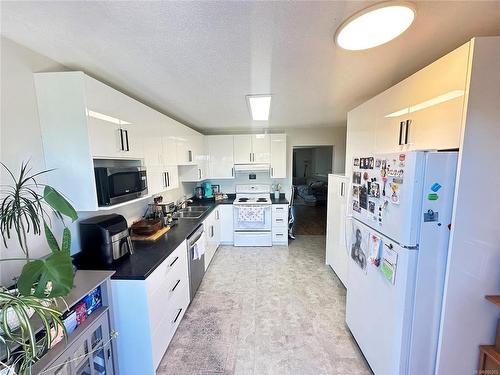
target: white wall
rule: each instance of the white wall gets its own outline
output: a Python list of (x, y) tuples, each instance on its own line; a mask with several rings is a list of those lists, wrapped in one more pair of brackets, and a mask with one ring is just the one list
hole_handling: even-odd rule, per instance
[[(45, 167), (33, 78), (33, 72), (48, 71), (59, 71), (66, 70), (63, 66), (43, 56), (37, 54), (9, 40), (2, 37), (0, 42), (1, 54), (1, 97), (0, 148), (1, 161), (13, 170), (18, 171), (22, 161), (30, 160), (33, 171), (43, 170)], [(0, 280), (4, 286), (12, 283), (12, 278), (17, 275), (22, 262), (0, 262)], [(48, 253), (44, 237), (30, 236), (29, 241), (30, 255), (35, 258)], [(23, 255), (17, 241), (10, 240), (6, 250), (2, 242), (0, 253), (1, 258), (19, 257)], [(2, 184), (11, 184), (11, 179), (2, 167), (0, 176)], [(40, 182), (47, 181), (43, 178), (39, 178)]]
[[(37, 72), (60, 71), (68, 70), (62, 65), (11, 41), (2, 37), (0, 46), (1, 50), (1, 89), (0, 158), (9, 168), (17, 171), (22, 161), (30, 159), (34, 172), (45, 169), (44, 158), (33, 77), (33, 73)], [(0, 282), (4, 285), (12, 285), (12, 278), (18, 275), (24, 262), (0, 262)], [(130, 224), (143, 215), (147, 205), (147, 201), (143, 201), (112, 211), (106, 211), (105, 213), (116, 212), (125, 216)], [(46, 255), (49, 251), (45, 241), (45, 237), (30, 236), (29, 245), (31, 256), (36, 258)], [(0, 249), (0, 259), (23, 256), (17, 241), (10, 240), (6, 250), (2, 242)], [(69, 225), (73, 235), (72, 248), (73, 253), (79, 251), (78, 224)], [(184, 192), (182, 188), (165, 193), (165, 201), (176, 201)], [(2, 167), (0, 178), (2, 184), (10, 184), (9, 176)], [(79, 213), (80, 218), (95, 216), (96, 212)], [(45, 178), (39, 178), (40, 182), (50, 183), (50, 173)], [(186, 192), (192, 192), (192, 184), (185, 184)], [(61, 229), (55, 231), (56, 238), (60, 238)]]
[(478, 346), (484, 344), (493, 344), (498, 320), (500, 319), (500, 308), (484, 299), (485, 294), (500, 295), (500, 232), (499, 228), (500, 208), (500, 201), (496, 195), (500, 186), (500, 160), (498, 153), (500, 142), (500, 37), (493, 38), (477, 38), (474, 42), (474, 48), (468, 105), (462, 142), (455, 196), (455, 208), (452, 226), (445, 291), (437, 374), (443, 375), (475, 373), (478, 367), (479, 350)]

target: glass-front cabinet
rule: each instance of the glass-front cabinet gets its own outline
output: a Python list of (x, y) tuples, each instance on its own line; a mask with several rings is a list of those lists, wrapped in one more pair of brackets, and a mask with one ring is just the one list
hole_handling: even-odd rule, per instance
[(66, 350), (54, 363), (46, 373), (48, 375), (113, 375), (113, 367), (111, 343), (110, 338), (108, 313), (106, 310), (101, 316), (92, 323)]

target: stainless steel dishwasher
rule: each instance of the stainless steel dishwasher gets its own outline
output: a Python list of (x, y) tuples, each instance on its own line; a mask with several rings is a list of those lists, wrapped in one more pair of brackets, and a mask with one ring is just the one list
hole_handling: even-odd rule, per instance
[(204, 231), (204, 227), (201, 223), (194, 232), (187, 238), (188, 266), (189, 270), (190, 288), (190, 301), (192, 301), (200, 285), (204, 275), (205, 271), (204, 258), (204, 254), (198, 257), (196, 255), (196, 251), (195, 246), (203, 246), (204, 249), (204, 243), (201, 242), (205, 240)]

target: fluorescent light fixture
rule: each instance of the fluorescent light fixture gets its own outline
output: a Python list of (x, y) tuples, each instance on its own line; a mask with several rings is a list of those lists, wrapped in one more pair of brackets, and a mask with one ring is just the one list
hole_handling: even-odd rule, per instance
[(255, 121), (268, 121), (269, 117), (271, 99), (271, 95), (247, 95), (246, 97), (252, 118)]
[(348, 18), (337, 30), (335, 37), (335, 41), (341, 48), (349, 50), (360, 50), (372, 48), (386, 43), (403, 33), (412, 23), (415, 17), (416, 11), (415, 6), (408, 2), (390, 1), (380, 3), (365, 9)]
[(87, 108), (87, 112), (88, 116), (101, 120), (120, 125), (128, 125), (132, 123), (128, 122), (127, 122), (117, 118), (107, 115), (95, 111), (89, 110)]
[(464, 90), (453, 90), (446, 93), (417, 104), (397, 111), (389, 114), (385, 116), (386, 118), (393, 117), (398, 117), (402, 115), (412, 113), (436, 105), (446, 102), (464, 95)]

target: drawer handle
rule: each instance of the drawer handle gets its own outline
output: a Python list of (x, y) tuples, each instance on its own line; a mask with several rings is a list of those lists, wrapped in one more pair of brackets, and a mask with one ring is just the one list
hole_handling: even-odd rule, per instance
[(281, 207), (278, 207), (274, 209), (278, 210), (282, 210), (285, 208)]
[(176, 289), (179, 284), (181, 280), (177, 280), (177, 281), (171, 290), (171, 292), (172, 292)]
[(170, 267), (172, 267), (176, 262), (179, 258), (180, 257), (176, 257), (169, 266)]
[(275, 219), (275, 221), (279, 222), (283, 222), (285, 220), (283, 219)]
[(175, 324), (179, 317), (183, 309), (181, 309), (183, 308), (179, 309), (173, 321), (171, 322), (174, 324)]
[(281, 237), (285, 235), (281, 233), (277, 233), (276, 236), (280, 236)]

